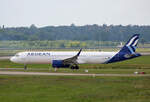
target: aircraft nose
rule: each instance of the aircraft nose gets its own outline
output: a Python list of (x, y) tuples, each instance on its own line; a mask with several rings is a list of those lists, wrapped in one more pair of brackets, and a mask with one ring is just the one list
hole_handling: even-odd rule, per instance
[(16, 62), (16, 58), (15, 57), (11, 57), (10, 60), (10, 61), (15, 62)]

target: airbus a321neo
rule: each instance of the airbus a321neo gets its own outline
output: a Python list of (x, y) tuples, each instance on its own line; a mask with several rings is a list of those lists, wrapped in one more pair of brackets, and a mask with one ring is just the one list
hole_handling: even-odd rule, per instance
[(122, 47), (120, 51), (114, 52), (86, 52), (82, 51), (82, 49), (81, 48), (79, 52), (71, 51), (60, 51), (62, 52), (56, 51), (45, 51), (47, 52), (42, 51), (38, 51), (32, 52), (34, 51), (28, 52), (20, 52), (18, 53), (10, 59), (12, 62), (24, 64), (25, 65), (24, 68), (26, 69), (28, 64), (52, 64), (52, 67), (55, 68), (64, 68), (79, 69), (78, 63), (79, 64), (105, 64), (122, 61), (130, 59), (141, 56), (141, 54), (135, 52), (137, 44), (138, 44), (139, 36), (139, 34), (136, 34), (132, 36), (126, 44)]

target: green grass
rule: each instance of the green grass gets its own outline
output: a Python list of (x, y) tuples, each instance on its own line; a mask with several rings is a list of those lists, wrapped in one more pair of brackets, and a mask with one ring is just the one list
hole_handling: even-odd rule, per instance
[[(0, 75), (0, 102), (149, 102), (150, 100), (150, 77), (139, 77), (141, 76), (135, 77), (137, 76), (131, 77), (101, 77), (95, 76), (97, 77), (83, 76), (34, 76), (12, 75)], [(143, 56), (141, 57), (117, 63), (109, 64), (86, 64), (80, 65), (81, 69), (77, 71), (75, 71), (68, 69), (62, 69), (58, 70), (58, 72), (73, 73), (85, 73), (84, 70), (87, 69), (89, 70), (89, 73), (112, 73), (119, 74), (134, 73), (134, 71), (144, 71), (149, 74), (150, 74), (150, 56)], [(43, 64), (45, 65), (39, 64), (32, 64), (27, 66), (30, 68), (27, 72), (29, 71), (46, 72), (54, 72), (54, 70), (49, 65)], [(17, 64), (13, 63), (8, 60), (0, 60), (0, 68), (23, 68), (23, 64)], [(12, 71), (23, 71), (25, 70), (18, 69), (16, 70), (11, 70)], [(0, 69), (0, 70), (4, 70), (6, 69)], [(9, 69), (5, 71), (10, 71)]]
[(0, 102), (149, 102), (150, 100), (150, 77), (93, 77), (81, 77), (75, 76), (77, 77), (69, 76), (13, 76), (1, 75), (0, 78)]

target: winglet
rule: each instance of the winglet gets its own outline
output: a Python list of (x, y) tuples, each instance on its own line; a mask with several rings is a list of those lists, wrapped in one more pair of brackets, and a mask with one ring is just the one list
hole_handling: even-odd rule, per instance
[(78, 57), (80, 54), (82, 50), (82, 47), (79, 52), (78, 52), (76, 56)]

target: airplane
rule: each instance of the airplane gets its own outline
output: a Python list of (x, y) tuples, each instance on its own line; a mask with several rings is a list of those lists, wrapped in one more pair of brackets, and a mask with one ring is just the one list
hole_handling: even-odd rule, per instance
[(10, 58), (10, 62), (11, 61), (15, 63), (19, 63), (24, 64), (24, 69), (27, 69), (27, 65), (30, 64), (52, 64), (52, 67), (55, 68), (64, 68), (79, 69), (78, 63), (79, 64), (105, 64), (117, 62), (126, 60), (134, 58), (141, 56), (141, 54), (140, 53), (136, 53), (136, 49), (138, 42), (139, 38), (139, 34), (136, 34), (132, 36), (126, 44), (122, 47), (120, 51), (114, 52), (82, 52), (82, 50), (81, 48), (79, 52), (71, 51), (60, 51), (62, 52), (56, 51), (32, 51), (20, 52), (18, 53), (14, 56)]

